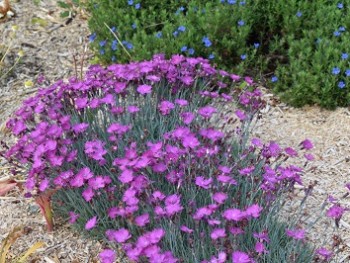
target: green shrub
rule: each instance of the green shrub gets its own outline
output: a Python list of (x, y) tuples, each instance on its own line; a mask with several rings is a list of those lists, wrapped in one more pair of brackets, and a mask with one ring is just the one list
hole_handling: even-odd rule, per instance
[[(306, 104), (317, 104), (323, 107), (330, 108), (349, 105), (350, 97), (346, 80), (350, 73), (348, 55), (350, 42), (348, 30), (350, 23), (348, 12), (350, 1), (319, 1), (297, 0), (286, 1), (282, 0), (270, 1), (266, 0), (244, 1), (224, 0), (210, 1), (206, 0), (178, 1), (171, 0), (165, 1), (152, 0), (144, 1), (109, 1), (105, 0), (97, 1), (89, 0), (89, 8), (92, 16), (88, 24), (93, 33), (90, 39), (100, 61), (107, 63), (114, 61), (123, 62), (150, 59), (154, 53), (165, 53), (168, 58), (172, 54), (181, 53), (188, 56), (200, 56), (211, 60), (222, 68), (241, 74), (253, 75), (260, 78), (285, 100), (295, 106), (302, 106)], [(341, 71), (336, 76), (332, 74), (333, 67), (338, 67)], [(113, 29), (114, 35), (109, 28)]]

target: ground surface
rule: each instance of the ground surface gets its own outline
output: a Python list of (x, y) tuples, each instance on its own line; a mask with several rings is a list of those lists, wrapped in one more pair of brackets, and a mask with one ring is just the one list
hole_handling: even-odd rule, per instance
[[(5, 62), (11, 64), (19, 50), (23, 50), (25, 54), (21, 63), (15, 69), (12, 75), (0, 82), (0, 128), (8, 117), (18, 106), (21, 100), (35, 92), (35, 88), (25, 87), (24, 82), (30, 80), (34, 82), (41, 74), (46, 79), (43, 85), (47, 85), (59, 79), (66, 78), (75, 74), (73, 59), (73, 53), (83, 54), (84, 44), (89, 34), (86, 23), (82, 16), (78, 16), (66, 25), (67, 20), (60, 18), (56, 1), (50, 0), (41, 1), (37, 7), (31, 0), (22, 0), (13, 4), (16, 11), (16, 17), (0, 24), (1, 40), (4, 44), (8, 43), (12, 25), (18, 25), (17, 37), (9, 57)], [(267, 141), (274, 140), (284, 146), (296, 146), (306, 138), (312, 139), (315, 146), (313, 153), (316, 158), (314, 162), (306, 166), (307, 171), (303, 177), (306, 188), (310, 182), (318, 181), (307, 205), (307, 212), (312, 215), (316, 214), (329, 193), (349, 207), (350, 203), (350, 197), (341, 198), (347, 191), (344, 185), (350, 181), (348, 156), (350, 158), (350, 113), (348, 109), (339, 109), (335, 111), (327, 111), (314, 107), (295, 109), (275, 101), (268, 92), (265, 92), (268, 104), (262, 114), (262, 118), (254, 130), (254, 135), (258, 136)], [(48, 234), (45, 229), (45, 223), (40, 214), (37, 206), (30, 200), (18, 197), (18, 193), (14, 192), (9, 195), (0, 199), (0, 241), (6, 236), (13, 227), (23, 225), (27, 227), (27, 234), (20, 238), (13, 246), (12, 252), (15, 256), (24, 251), (37, 241), (44, 241), (46, 246), (39, 251), (34, 258), (41, 262), (96, 262), (96, 257), (102, 246), (98, 243), (86, 240), (70, 229), (69, 225), (65, 222), (57, 222), (53, 233)], [(345, 215), (340, 223), (340, 228), (335, 232), (343, 237), (342, 252), (335, 258), (334, 262), (350, 262), (350, 215)], [(315, 242), (319, 242), (322, 235), (331, 236), (330, 230), (335, 223), (327, 220), (321, 220), (310, 233), (310, 238)], [(8, 175), (8, 164), (0, 158), (0, 176)], [(8, 138), (1, 128), (0, 138)], [(285, 214), (287, 218), (290, 211), (286, 210)], [(313, 165), (318, 168), (312, 170)]]

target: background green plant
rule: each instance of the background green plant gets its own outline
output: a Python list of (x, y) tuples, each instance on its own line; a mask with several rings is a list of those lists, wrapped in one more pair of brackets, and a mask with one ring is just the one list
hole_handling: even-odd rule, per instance
[[(117, 1), (97, 1), (89, 0), (87, 2), (90, 13), (89, 26), (92, 33), (91, 39), (99, 61), (105, 63), (117, 62), (124, 63), (129, 61), (150, 59), (153, 54), (164, 53), (168, 56), (177, 52), (190, 56), (201, 56), (205, 58), (211, 58), (214, 64), (236, 73), (253, 75), (269, 86), (286, 101), (295, 106), (302, 106), (306, 104), (317, 104), (326, 108), (349, 105), (350, 99), (347, 82), (346, 71), (349, 66), (349, 59), (341, 59), (342, 53), (350, 53), (349, 47), (350, 41), (348, 30), (350, 23), (348, 12), (350, 1), (323, 0), (319, 1), (296, 0), (286, 1), (282, 0), (270, 1), (265, 0), (247, 1), (219, 0), (215, 1), (199, 0), (187, 1), (161, 0), (134, 1), (130, 6), (127, 0)], [(124, 44), (130, 56), (125, 52), (109, 29), (105, 26), (105, 22), (110, 28), (115, 28), (115, 34)], [(180, 26), (184, 26), (186, 30), (174, 38), (173, 34)], [(208, 37), (213, 45), (206, 47), (203, 43), (203, 37)], [(342, 70), (337, 76), (332, 75), (332, 67), (338, 67)], [(345, 88), (339, 88), (341, 80), (345, 83)], [(156, 38), (158, 32), (162, 32), (162, 37)], [(191, 48), (195, 51), (192, 55), (188, 50)], [(180, 51), (186, 45), (187, 51)], [(336, 31), (340, 32), (340, 36), (335, 36)], [(141, 4), (139, 10), (134, 6)], [(245, 23), (239, 26), (240, 20)], [(345, 31), (340, 30), (343, 26)], [(242, 55), (246, 56), (243, 60)]]

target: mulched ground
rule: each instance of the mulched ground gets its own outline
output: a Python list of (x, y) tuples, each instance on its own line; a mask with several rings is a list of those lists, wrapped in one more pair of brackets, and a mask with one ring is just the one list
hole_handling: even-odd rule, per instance
[[(41, 76), (45, 77), (43, 87), (59, 79), (65, 79), (75, 74), (73, 54), (83, 54), (89, 33), (86, 20), (81, 14), (70, 20), (59, 18), (60, 11), (55, 0), (40, 1), (38, 6), (31, 0), (21, 1), (12, 4), (17, 14), (14, 18), (0, 24), (1, 40), (3, 44), (9, 44), (13, 24), (18, 26), (17, 35), (9, 56), (5, 63), (10, 66), (19, 51), (23, 50), (25, 54), (21, 62), (6, 79), (0, 81), (0, 139), (11, 140), (5, 133), (3, 126), (6, 120), (24, 98), (30, 96), (35, 92), (35, 88), (24, 86), (24, 82), (30, 80), (34, 82)], [(274, 140), (284, 146), (297, 146), (302, 140), (309, 138), (314, 142), (315, 148), (312, 152), (316, 157), (314, 162), (306, 166), (307, 171), (303, 178), (305, 188), (311, 183), (317, 182), (306, 206), (307, 213), (312, 215), (317, 214), (321, 205), (329, 194), (338, 199), (340, 203), (349, 206), (350, 197), (343, 197), (346, 192), (345, 183), (350, 182), (349, 170), (350, 150), (350, 111), (346, 108), (329, 111), (323, 110), (317, 107), (307, 107), (300, 109), (291, 108), (279, 102), (265, 89), (265, 96), (268, 101), (267, 107), (262, 111), (262, 118), (253, 130), (254, 136), (258, 136), (266, 141)], [(0, 198), (0, 241), (5, 238), (13, 227), (22, 225), (26, 227), (26, 235), (22, 236), (13, 246), (11, 253), (17, 256), (38, 241), (43, 241), (47, 245), (31, 258), (37, 262), (96, 262), (96, 256), (101, 248), (101, 244), (85, 239), (71, 229), (67, 222), (57, 222), (53, 233), (47, 234), (45, 223), (39, 212), (39, 208), (30, 200), (20, 197), (17, 192), (13, 192), (9, 196)], [(340, 222), (334, 233), (340, 235), (343, 240), (340, 253), (333, 262), (350, 262), (350, 215), (345, 215)], [(320, 220), (309, 233), (310, 239), (316, 243), (320, 242), (320, 236), (327, 236), (331, 238), (333, 234), (334, 222), (327, 220)], [(0, 159), (0, 177), (8, 175), (9, 166), (4, 159)], [(285, 218), (289, 216), (297, 204), (290, 204), (284, 214)], [(304, 188), (295, 190), (302, 199)]]

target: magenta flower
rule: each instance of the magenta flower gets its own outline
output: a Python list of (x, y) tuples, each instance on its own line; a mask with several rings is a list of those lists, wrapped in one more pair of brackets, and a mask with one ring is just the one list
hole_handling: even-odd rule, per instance
[(260, 212), (264, 209), (257, 204), (254, 204), (252, 205), (251, 206), (247, 208), (245, 212), (246, 216), (250, 216), (254, 218), (258, 218), (260, 216)]
[(142, 227), (149, 223), (150, 222), (149, 215), (150, 214), (146, 213), (144, 214), (139, 216), (135, 218), (135, 224), (138, 226)]
[(160, 240), (164, 237), (165, 233), (165, 231), (163, 229), (159, 228), (157, 229), (156, 229), (150, 232), (148, 232), (149, 239), (152, 244), (156, 244), (159, 243)]
[(209, 189), (213, 180), (212, 178), (206, 179), (206, 178), (202, 176), (198, 176), (197, 178), (196, 176), (195, 183), (196, 185), (201, 187), (205, 189)]
[(97, 190), (101, 188), (104, 188), (107, 183), (105, 180), (105, 178), (101, 176), (96, 176), (98, 177), (91, 178), (88, 180), (88, 184), (93, 190)]
[(75, 134), (76, 132), (76, 134), (83, 133), (89, 126), (89, 124), (87, 123), (80, 123), (73, 125), (72, 128)]
[(103, 148), (104, 144), (106, 144), (99, 140), (95, 140), (93, 141), (87, 141), (85, 144), (85, 153), (91, 158), (99, 161), (104, 160), (103, 155), (104, 155), (108, 152)]
[(77, 214), (72, 211), (70, 211), (69, 214), (69, 219), (70, 217), (69, 222), (70, 224), (74, 224), (79, 217), (79, 214)]
[(167, 197), (164, 202), (165, 202), (165, 209), (167, 216), (171, 216), (181, 211), (182, 211), (183, 208), (180, 203), (180, 198), (178, 195), (174, 194)]
[(129, 113), (133, 114), (139, 112), (140, 108), (139, 110), (139, 107), (132, 105), (130, 106), (128, 106), (127, 109)]
[(220, 204), (223, 204), (227, 198), (227, 194), (226, 194), (222, 192), (218, 192), (213, 195), (213, 200)]
[(293, 148), (289, 147), (288, 147), (284, 149), (285, 153), (291, 157), (295, 157), (299, 155), (298, 154)]
[(329, 260), (332, 256), (332, 252), (323, 247), (322, 247), (318, 249), (317, 248), (316, 253), (319, 255), (323, 257), (324, 257), (325, 260)]
[(187, 136), (182, 139), (182, 143), (185, 148), (189, 148), (193, 149), (199, 146), (200, 144), (199, 140), (193, 135), (192, 134)]
[(252, 262), (248, 254), (245, 253), (240, 251), (236, 251), (232, 253), (232, 263), (250, 263)]
[(86, 202), (90, 202), (88, 201), (92, 200), (93, 196), (94, 196), (94, 192), (92, 188), (90, 187), (89, 187), (83, 191), (82, 195)]
[(241, 78), (239, 75), (231, 74), (230, 77), (234, 82), (235, 80), (235, 82), (240, 80)]
[(246, 117), (245, 113), (241, 110), (236, 110), (235, 113), (238, 118), (242, 121), (246, 119)]
[(76, 187), (78, 188), (84, 185), (84, 179), (82, 174), (80, 172), (80, 174), (78, 173), (74, 178), (70, 180), (70, 184), (72, 187)]
[(244, 79), (247, 84), (249, 85), (253, 85), (254, 83), (252, 78), (247, 76), (244, 78)]
[(123, 243), (127, 241), (127, 240), (131, 238), (131, 236), (128, 230), (124, 228), (122, 228), (118, 230), (109, 230), (112, 232), (108, 232), (108, 229), (106, 233), (106, 234), (108, 238), (114, 240), (119, 243)]
[(253, 138), (251, 141), (252, 145), (254, 145), (256, 147), (262, 147), (263, 145), (263, 144), (260, 139), (256, 138)]
[(138, 91), (141, 95), (145, 95), (151, 93), (152, 90), (152, 86), (148, 85), (140, 85), (137, 89), (137, 93)]
[(268, 252), (265, 247), (265, 245), (261, 242), (256, 242), (255, 247), (255, 251), (260, 254), (264, 253), (268, 253)]
[(248, 175), (252, 173), (255, 169), (255, 167), (253, 166), (249, 167), (247, 167), (239, 170), (239, 174), (242, 175)]
[(297, 240), (301, 240), (305, 238), (305, 230), (301, 229), (296, 229), (292, 230), (286, 229), (286, 232), (287, 236), (292, 237), (292, 238)]
[(114, 251), (110, 249), (105, 249), (99, 253), (99, 257), (101, 261), (101, 263), (113, 263), (115, 261), (116, 255)]
[(129, 183), (134, 179), (133, 172), (132, 170), (126, 169), (125, 169), (118, 178), (122, 183)]
[(334, 205), (330, 208), (329, 209), (326, 214), (328, 217), (336, 219), (340, 219), (344, 213), (345, 211), (345, 209), (338, 205)]
[(222, 215), (226, 220), (235, 221), (237, 222), (240, 221), (245, 218), (245, 213), (238, 209), (228, 209), (224, 211)]
[(241, 228), (237, 227), (231, 227), (229, 230), (231, 234), (235, 235), (239, 235), (244, 233), (244, 232)]
[(42, 193), (43, 192), (49, 187), (49, 181), (50, 183), (49, 179), (46, 178), (42, 180), (39, 185), (39, 189)]
[(190, 233), (189, 234), (193, 232), (193, 230), (184, 225), (183, 224), (180, 228), (180, 230), (186, 233)]
[(12, 131), (14, 135), (18, 135), (22, 132), (26, 130), (27, 128), (24, 122), (19, 120), (20, 121), (16, 121), (14, 125), (13, 127), (12, 125)]
[(188, 125), (189, 124), (192, 122), (195, 117), (195, 115), (193, 113), (189, 112), (183, 112), (181, 115), (183, 122)]
[(83, 167), (85, 168), (80, 169), (78, 173), (77, 172), (77, 177), (78, 175), (83, 177), (84, 180), (87, 180), (93, 177), (94, 176), (90, 169), (87, 167)]
[(209, 106), (207, 106), (200, 108), (198, 111), (198, 112), (202, 117), (206, 118), (210, 118), (213, 114), (217, 112), (217, 109), (213, 107)]
[(97, 220), (97, 216), (94, 216), (94, 217), (90, 219), (86, 222), (85, 227), (86, 230), (90, 230), (96, 226)]
[(307, 153), (308, 154), (304, 154), (304, 157), (307, 159), (305, 160), (312, 161), (315, 159), (315, 158), (313, 154)]
[(87, 107), (88, 103), (88, 98), (86, 97), (82, 98), (78, 98), (75, 100), (75, 104), (77, 108), (78, 109), (82, 109), (86, 107)]
[(182, 107), (187, 106), (188, 105), (188, 101), (184, 99), (177, 99), (176, 98), (175, 103)]
[(131, 125), (123, 125), (119, 123), (114, 123), (110, 125), (107, 130), (108, 133), (114, 133), (118, 135), (122, 135), (129, 131), (131, 129)]
[(226, 237), (226, 234), (225, 229), (221, 228), (218, 228), (214, 229), (211, 233), (210, 238), (211, 236), (211, 239), (215, 240), (217, 239)]
[(162, 115), (168, 115), (171, 111), (171, 110), (175, 108), (175, 106), (172, 102), (168, 101), (163, 101), (158, 105), (159, 111), (160, 111)]
[(314, 147), (312, 143), (309, 139), (306, 139), (300, 143), (301, 147), (306, 150), (309, 150), (313, 148)]

